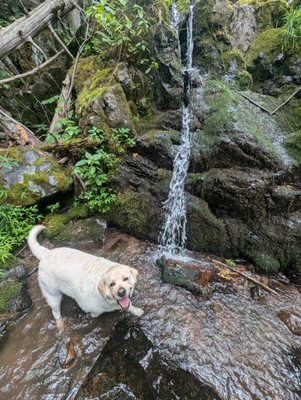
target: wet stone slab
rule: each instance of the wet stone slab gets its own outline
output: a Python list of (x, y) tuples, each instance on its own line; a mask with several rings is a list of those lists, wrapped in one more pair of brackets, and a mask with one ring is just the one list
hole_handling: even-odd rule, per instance
[(131, 399), (148, 400), (174, 400), (178, 399), (203, 400), (217, 400), (221, 399), (212, 387), (203, 383), (187, 371), (172, 365), (170, 361), (160, 355), (159, 351), (146, 336), (142, 329), (128, 320), (117, 323), (112, 335), (76, 397), (76, 400), (93, 399), (127, 400)]

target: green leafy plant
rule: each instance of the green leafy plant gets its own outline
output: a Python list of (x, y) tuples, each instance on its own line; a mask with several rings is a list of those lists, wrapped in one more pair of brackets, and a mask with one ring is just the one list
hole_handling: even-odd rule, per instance
[(12, 252), (15, 248), (23, 243), (32, 227), (41, 217), (38, 213), (37, 206), (25, 207), (16, 207), (6, 204), (4, 205), (0, 205), (0, 260), (2, 263), (11, 256)]
[(281, 28), (281, 33), (283, 48), (288, 51), (292, 51), (301, 44), (301, 7), (296, 7), (291, 6), (286, 13), (283, 18), (284, 25)]
[(88, 132), (88, 136), (99, 139), (99, 146), (93, 151), (86, 151), (83, 158), (76, 163), (74, 169), (74, 173), (79, 175), (87, 189), (78, 196), (77, 202), (85, 202), (91, 211), (99, 212), (104, 214), (108, 212), (111, 206), (116, 201), (116, 196), (108, 186), (109, 180), (109, 174), (111, 170), (115, 168), (118, 162), (117, 156), (123, 155), (127, 148), (131, 147), (136, 143), (129, 128), (111, 128), (111, 135), (115, 145), (114, 154), (107, 150), (107, 145), (104, 133), (102, 130), (95, 127), (91, 127)]
[(104, 59), (117, 57), (117, 61), (125, 60), (130, 64), (135, 66), (140, 65), (145, 73), (149, 73), (159, 65), (150, 57), (150, 49), (147, 42), (147, 39), (151, 26), (150, 22), (146, 19), (145, 13), (142, 7), (135, 3), (131, 9), (129, 6), (129, 0), (112, 0), (109, 2), (106, 0), (98, 0), (93, 2), (92, 6), (87, 9), (87, 16), (93, 15), (98, 25), (92, 43), (93, 50), (97, 52)]
[(2, 168), (11, 169), (18, 164), (17, 162), (12, 160), (5, 156), (1, 156), (0, 154), (0, 169)]
[(60, 203), (58, 201), (57, 203), (51, 204), (46, 207), (47, 210), (52, 214), (53, 214), (57, 211), (58, 211), (60, 207)]
[(116, 197), (106, 186), (108, 179), (108, 170), (116, 165), (117, 160), (115, 155), (111, 153), (107, 153), (103, 148), (99, 148), (93, 154), (87, 151), (85, 153), (85, 157), (77, 162), (74, 168), (74, 173), (79, 174), (85, 185), (87, 190), (80, 195), (78, 199), (79, 200), (87, 202), (88, 206), (91, 211), (97, 211), (105, 214), (109, 209), (110, 205), (115, 201)]
[(112, 136), (115, 141), (117, 153), (121, 155), (125, 153), (126, 149), (126, 148), (130, 148), (134, 146), (135, 144), (135, 139), (132, 137), (130, 129), (126, 128), (112, 128), (111, 130)]

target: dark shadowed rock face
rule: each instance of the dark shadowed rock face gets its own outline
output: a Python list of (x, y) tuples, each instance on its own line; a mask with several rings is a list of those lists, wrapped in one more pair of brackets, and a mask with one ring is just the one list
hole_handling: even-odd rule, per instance
[(181, 368), (174, 367), (168, 360), (161, 356), (158, 350), (146, 336), (141, 328), (129, 321), (124, 320), (117, 324), (110, 339), (106, 345), (76, 398), (78, 400), (83, 399), (108, 398), (115, 400), (139, 399), (144, 400), (174, 400), (178, 399), (203, 400), (216, 400), (220, 399), (214, 389), (198, 380), (191, 374)]

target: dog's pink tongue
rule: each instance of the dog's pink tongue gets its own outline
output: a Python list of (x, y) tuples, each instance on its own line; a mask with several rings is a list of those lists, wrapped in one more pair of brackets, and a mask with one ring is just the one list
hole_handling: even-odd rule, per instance
[(128, 308), (130, 304), (130, 301), (128, 297), (124, 297), (126, 298), (123, 298), (119, 300), (118, 301), (118, 302), (122, 308)]

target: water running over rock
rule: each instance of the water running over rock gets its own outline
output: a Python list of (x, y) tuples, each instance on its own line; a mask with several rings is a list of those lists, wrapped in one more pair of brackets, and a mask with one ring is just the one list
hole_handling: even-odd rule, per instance
[[(193, 16), (194, 4), (191, 2), (187, 27), (187, 50), (185, 66), (183, 70), (184, 76), (184, 86), (182, 110), (182, 130), (181, 143), (174, 159), (173, 168), (173, 173), (170, 185), (168, 197), (164, 204), (165, 218), (159, 241), (163, 248), (164, 254), (171, 256), (184, 250), (186, 238), (186, 206), (185, 193), (184, 189), (190, 160), (191, 151), (193, 140), (193, 134), (190, 128), (190, 123), (191, 119), (189, 103), (190, 91), (190, 74), (192, 70), (193, 38)], [(173, 3), (173, 17), (172, 19), (177, 29), (179, 23), (177, 11), (175, 7), (175, 3)]]

